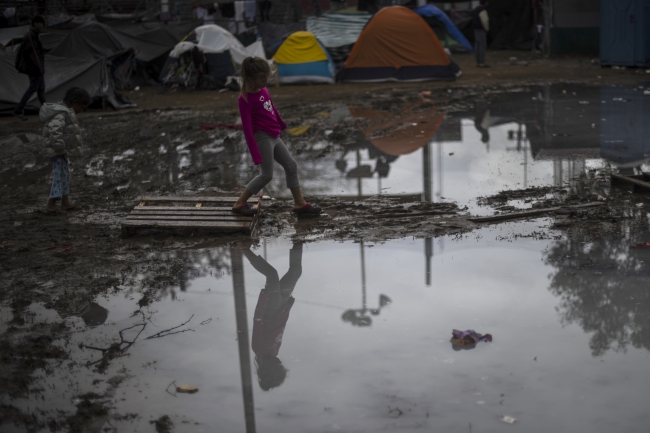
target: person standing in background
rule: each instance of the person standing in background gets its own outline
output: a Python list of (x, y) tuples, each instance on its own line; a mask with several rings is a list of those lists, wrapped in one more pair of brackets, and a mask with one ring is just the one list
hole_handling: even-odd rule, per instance
[(18, 105), (12, 113), (24, 121), (28, 120), (24, 115), (24, 109), (31, 96), (36, 92), (41, 105), (46, 102), (45, 95), (44, 66), (44, 50), (39, 37), (40, 32), (45, 25), (44, 19), (40, 16), (35, 16), (32, 20), (32, 26), (24, 37), (15, 60), (15, 66), (19, 73), (28, 75), (30, 84)]
[(489, 17), (486, 9), (488, 6), (488, 0), (480, 0), (480, 5), (473, 10), (472, 17), (472, 25), (474, 30), (475, 44), (475, 51), (477, 67), (490, 67), (485, 62), (485, 56), (487, 48), (487, 33), (489, 30)]

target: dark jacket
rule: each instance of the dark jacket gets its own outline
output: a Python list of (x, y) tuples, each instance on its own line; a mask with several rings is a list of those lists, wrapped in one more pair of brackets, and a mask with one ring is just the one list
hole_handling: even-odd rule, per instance
[(482, 30), (486, 30), (483, 25), (481, 21), (480, 16), (481, 12), (485, 11), (487, 9), (482, 5), (475, 8), (472, 13), (472, 27), (473, 29)]
[(44, 50), (41, 42), (39, 38), (39, 32), (35, 30), (32, 26), (24, 37), (16, 57), (15, 66), (18, 71), (31, 77), (37, 77), (44, 74)]

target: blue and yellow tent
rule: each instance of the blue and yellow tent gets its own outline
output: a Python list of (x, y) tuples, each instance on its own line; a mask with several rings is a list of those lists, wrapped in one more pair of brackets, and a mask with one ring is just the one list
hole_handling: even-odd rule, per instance
[(307, 83), (328, 83), (333, 84), (335, 71), (334, 65), (330, 56), (326, 49), (317, 39), (312, 33), (305, 31), (300, 31), (292, 34), (284, 41), (277, 51), (273, 58), (276, 62), (280, 83), (284, 84)]

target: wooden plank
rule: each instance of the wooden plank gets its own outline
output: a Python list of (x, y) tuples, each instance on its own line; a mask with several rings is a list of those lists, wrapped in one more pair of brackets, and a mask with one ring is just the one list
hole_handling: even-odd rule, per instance
[(217, 212), (221, 211), (226, 212), (231, 212), (232, 207), (203, 207), (199, 208), (187, 206), (147, 206), (141, 207), (136, 205), (132, 211), (188, 211), (211, 212)]
[(221, 222), (217, 223), (213, 222), (197, 221), (167, 221), (145, 220), (135, 220), (133, 221), (126, 221), (122, 223), (122, 227), (129, 228), (208, 228), (226, 231), (249, 230), (249, 223), (245, 222)]
[(225, 221), (239, 221), (246, 222), (250, 223), (252, 219), (251, 217), (242, 216), (238, 215), (226, 216), (161, 216), (139, 215), (127, 215), (127, 221), (136, 220), (155, 220), (160, 221), (164, 220), (185, 221), (210, 221), (214, 222)]
[(633, 185), (635, 189), (638, 188), (650, 191), (650, 183), (639, 179), (644, 179), (645, 177), (644, 175), (634, 176), (626, 176), (615, 174), (611, 174), (612, 185), (618, 185), (624, 183)]
[[(238, 197), (207, 197), (203, 196), (199, 197), (190, 197), (186, 196), (180, 197), (163, 197), (153, 196), (151, 197), (142, 197), (140, 201), (155, 202), (190, 202), (195, 203), (199, 202), (208, 203), (221, 203), (219, 202), (228, 203), (233, 203), (237, 201)], [(258, 197), (251, 197), (247, 202), (252, 203), (259, 201), (261, 199)]]
[[(131, 215), (142, 215), (181, 216), (220, 216), (239, 215), (229, 210), (221, 211), (204, 211), (182, 210), (173, 211), (169, 210), (156, 210), (136, 209), (131, 212)], [(193, 207), (188, 209), (194, 209)]]
[(468, 218), (468, 220), (476, 223), (498, 221), (502, 221), (512, 219), (522, 218), (530, 216), (534, 216), (563, 209), (577, 209), (600, 206), (605, 203), (599, 202), (594, 202), (573, 206), (563, 206), (548, 208), (502, 214), (485, 217)]
[(424, 216), (441, 215), (445, 215), (456, 214), (456, 211), (429, 211), (425, 212), (401, 213), (397, 213), (377, 214), (367, 216), (373, 218), (394, 218), (415, 217)]

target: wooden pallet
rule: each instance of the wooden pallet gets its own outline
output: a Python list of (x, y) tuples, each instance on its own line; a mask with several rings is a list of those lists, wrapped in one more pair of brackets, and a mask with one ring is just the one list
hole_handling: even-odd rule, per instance
[(122, 237), (131, 237), (138, 228), (190, 229), (207, 229), (228, 232), (241, 231), (249, 235), (253, 234), (258, 225), (261, 208), (262, 198), (256, 197), (249, 199), (249, 205), (258, 209), (258, 213), (252, 217), (235, 214), (231, 210), (233, 203), (238, 199), (235, 197), (142, 197), (139, 204), (132, 211), (122, 223)]
[(611, 185), (614, 187), (631, 187), (632, 193), (650, 194), (650, 173), (643, 173), (640, 175), (627, 176), (615, 174), (611, 174)]

